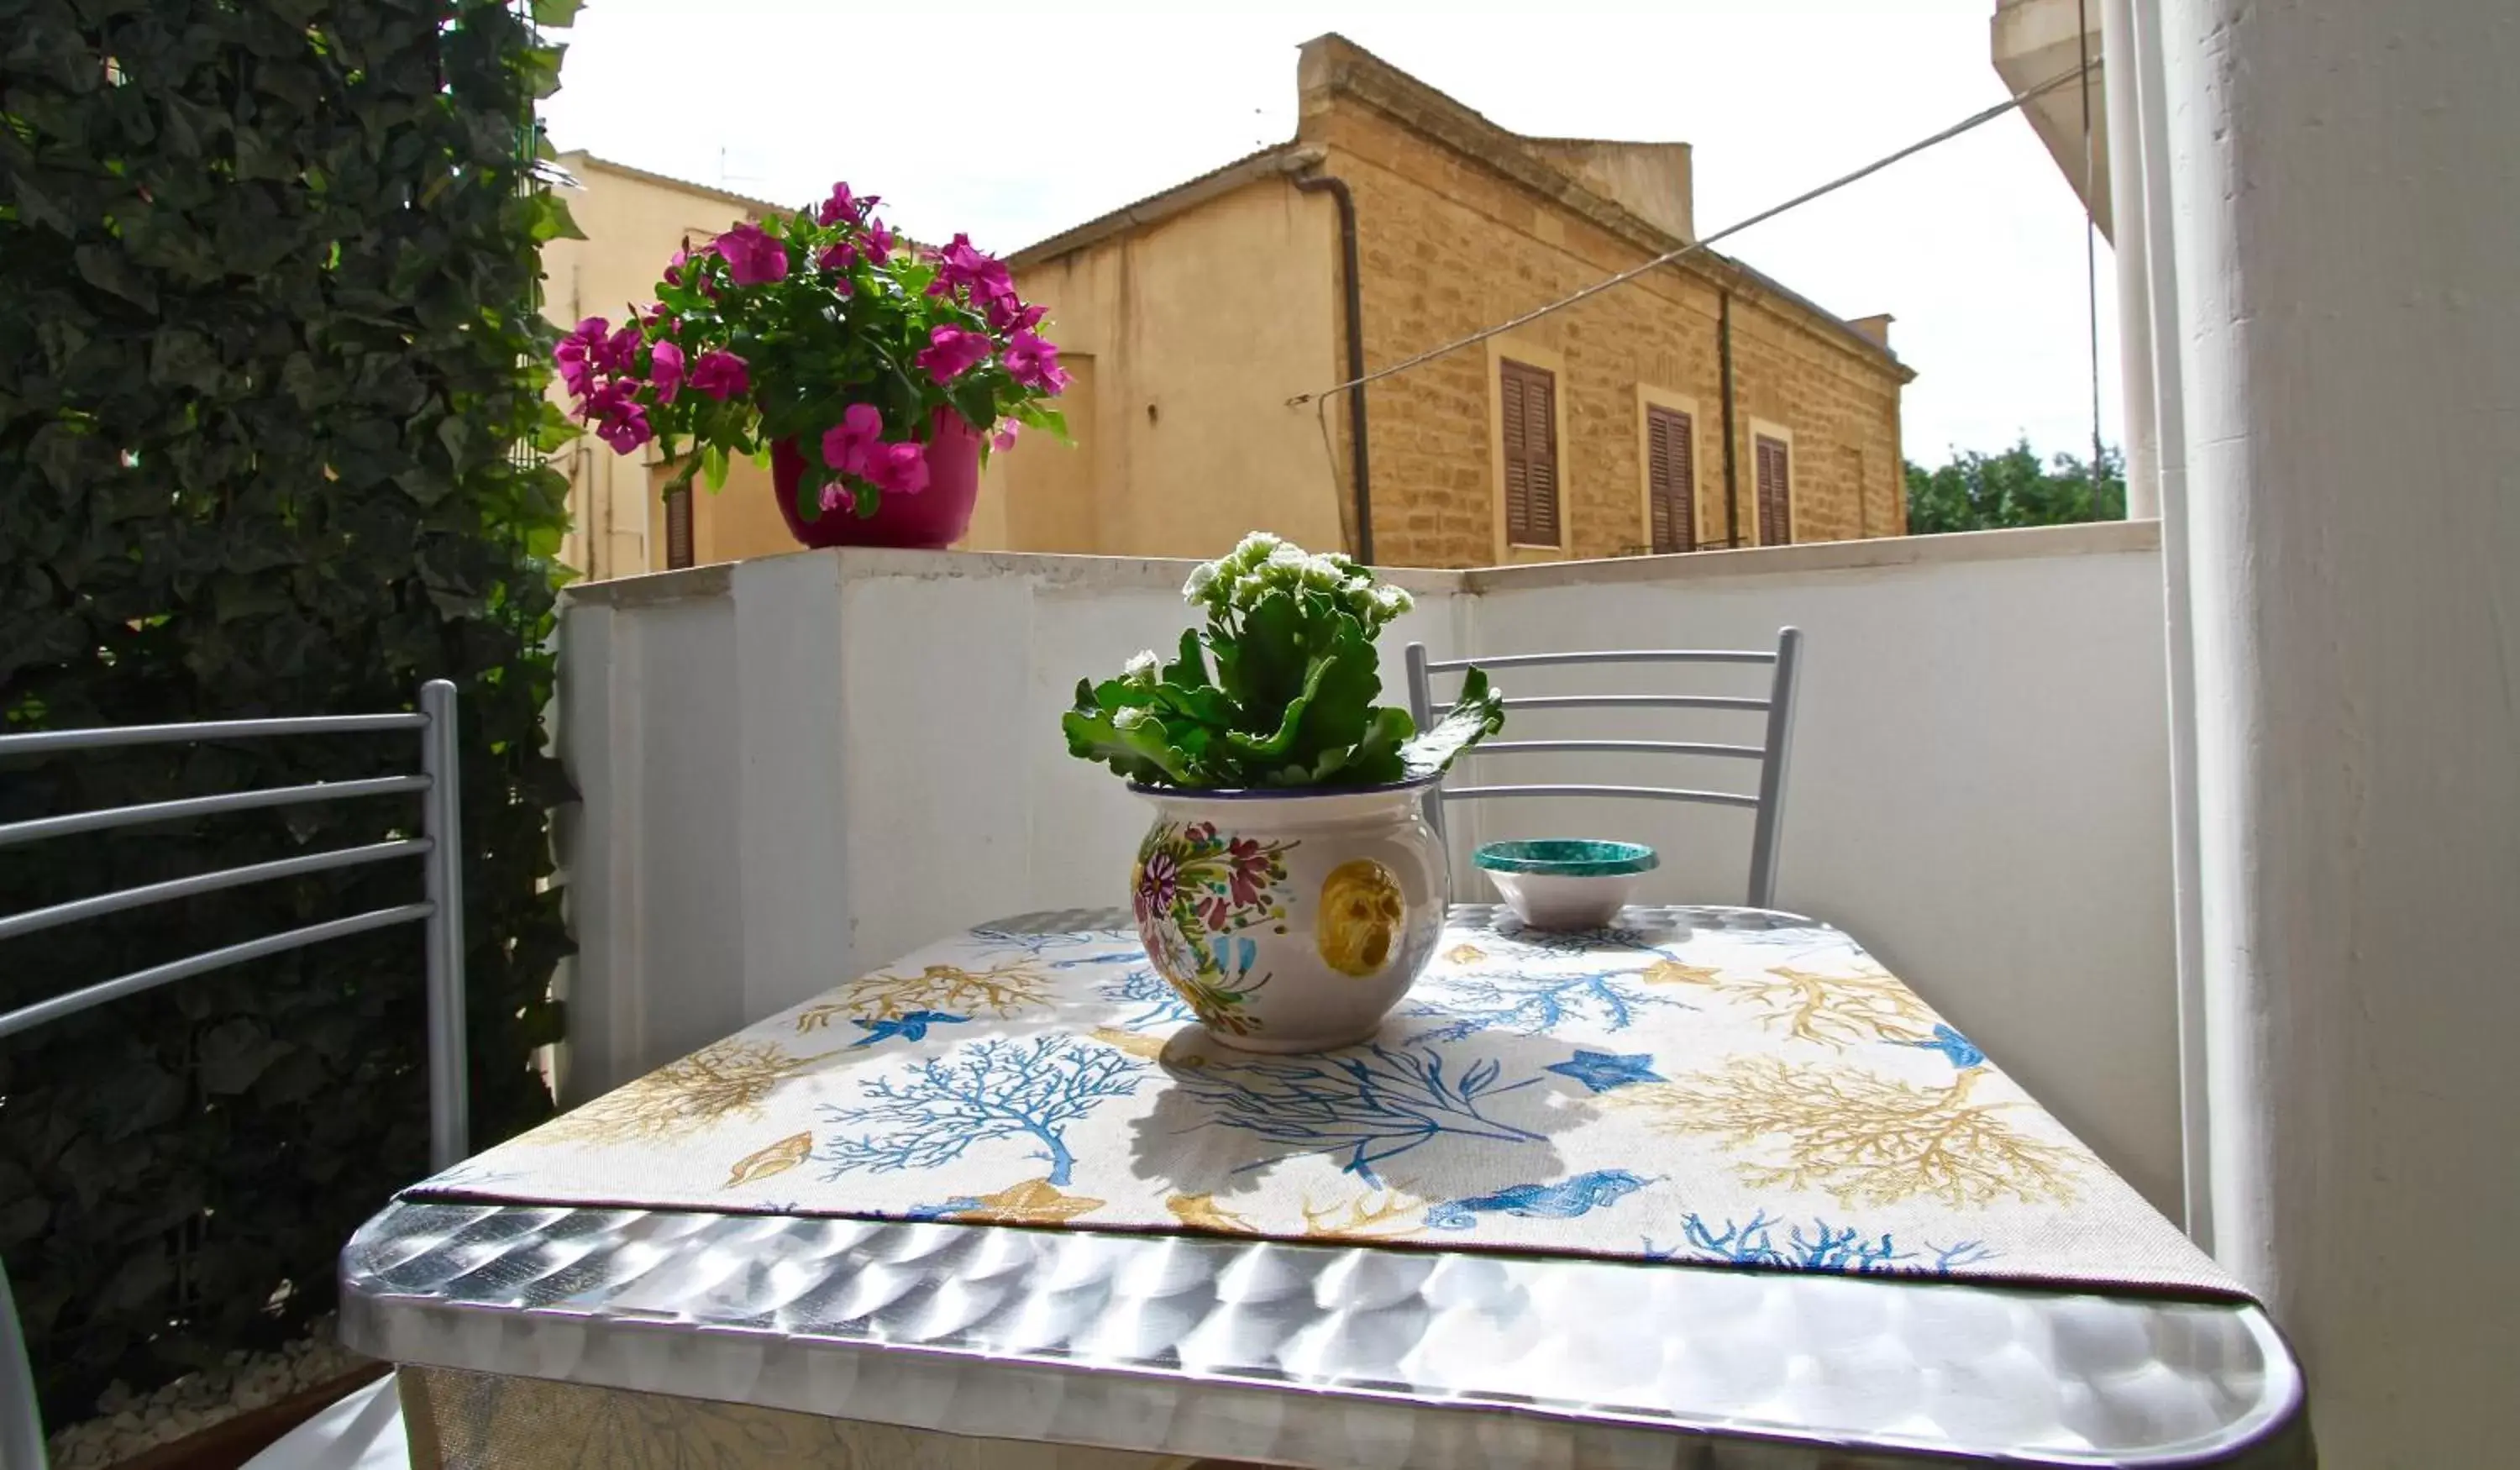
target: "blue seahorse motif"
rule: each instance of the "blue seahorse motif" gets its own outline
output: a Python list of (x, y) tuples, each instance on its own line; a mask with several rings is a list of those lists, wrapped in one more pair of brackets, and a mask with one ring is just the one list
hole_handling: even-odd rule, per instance
[(1523, 1183), (1485, 1194), (1430, 1204), (1424, 1212), (1425, 1225), (1436, 1229), (1464, 1230), (1475, 1227), (1478, 1214), (1489, 1213), (1535, 1219), (1570, 1219), (1610, 1204), (1644, 1186), (1646, 1180), (1626, 1170), (1590, 1171), (1553, 1184)]

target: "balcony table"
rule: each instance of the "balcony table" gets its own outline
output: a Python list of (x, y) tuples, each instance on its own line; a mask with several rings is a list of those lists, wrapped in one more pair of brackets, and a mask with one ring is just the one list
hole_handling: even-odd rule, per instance
[[(1871, 1470), (1931, 1464), (2295, 1467), (2314, 1465), (2300, 1370), (2261, 1308), (2244, 1301), (1595, 1258), (1016, 1225), (404, 1198), (364, 1225), (341, 1256), (340, 1334), (347, 1346), (399, 1364), (416, 1466), (874, 1465), (904, 1470), (1164, 1470), (1252, 1465), (1386, 1470)], [(1745, 910), (1631, 910), (1622, 922), (1720, 928), (1803, 921)], [(989, 926), (1000, 934), (1052, 934), (1128, 926), (1124, 911), (1030, 914)], [(1455, 917), (1493, 921), (1493, 910), (1457, 905)]]

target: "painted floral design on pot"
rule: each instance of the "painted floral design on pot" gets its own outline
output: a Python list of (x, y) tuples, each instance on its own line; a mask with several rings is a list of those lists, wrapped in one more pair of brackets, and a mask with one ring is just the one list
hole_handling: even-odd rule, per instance
[(1441, 927), (1448, 877), (1439, 844), (1422, 818), (1423, 780), (1358, 790), (1206, 791), (1137, 787), (1158, 810), (1132, 869), (1131, 892), (1139, 932), (1154, 966), (1218, 1043), (1248, 1051), (1314, 1052), (1371, 1037), (1427, 964)]
[(1154, 967), (1211, 1030), (1231, 1035), (1248, 1035), (1254, 1024), (1245, 1010), (1245, 998), (1268, 983), (1268, 973), (1252, 974), (1256, 949), (1250, 940), (1234, 941), (1238, 930), (1277, 922), (1281, 933), (1286, 910), (1276, 894), (1286, 878), (1284, 857), (1290, 843), (1264, 843), (1249, 837), (1221, 833), (1213, 822), (1177, 823), (1158, 820), (1143, 841), (1131, 884), (1136, 921)]

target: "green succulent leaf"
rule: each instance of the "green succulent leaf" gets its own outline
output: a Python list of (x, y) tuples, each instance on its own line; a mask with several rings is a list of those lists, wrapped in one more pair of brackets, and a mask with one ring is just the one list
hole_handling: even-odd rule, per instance
[(1502, 693), (1494, 691), (1484, 671), (1473, 668), (1465, 673), (1456, 703), (1432, 729), (1403, 745), (1401, 752), (1409, 779), (1441, 775), (1462, 751), (1503, 728), (1506, 716)]
[(1184, 590), (1186, 599), (1208, 613), (1206, 628), (1184, 630), (1172, 662), (1142, 652), (1119, 679), (1079, 683), (1077, 707), (1064, 718), (1070, 750), (1139, 781), (1193, 787), (1364, 787), (1440, 772), (1460, 751), (1503, 725), (1502, 703), (1475, 670), (1464, 681), (1462, 702), (1435, 731), (1419, 737), (1408, 712), (1373, 704), (1381, 690), (1374, 634), (1410, 605), (1407, 596), (1341, 557), (1312, 557), (1275, 537), (1256, 532), (1226, 557), (1199, 567)]

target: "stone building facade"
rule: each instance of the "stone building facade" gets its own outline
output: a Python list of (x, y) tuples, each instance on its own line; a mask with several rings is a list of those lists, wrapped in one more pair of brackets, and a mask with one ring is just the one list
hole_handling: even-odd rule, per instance
[[(1077, 444), (1025, 443), (991, 468), (970, 545), (1002, 549), (1141, 555), (1212, 556), (1253, 525), (1359, 550), (1350, 407), (1287, 402), (1349, 376), (1339, 192), (1352, 200), (1364, 362), (1376, 369), (1489, 327), (1674, 249), (1692, 239), (1688, 146), (1521, 138), (1335, 35), (1302, 49), (1296, 139), (1012, 255), (1020, 291), (1050, 306), (1053, 334), (1082, 370), (1068, 408)], [(1366, 390), (1366, 504), (1375, 560), (1395, 565), (1462, 566), (1904, 534), (1899, 400), (1911, 373), (1888, 348), (1888, 317), (1847, 322), (1721, 253), (1700, 250), (1546, 318), (1379, 380)]]

